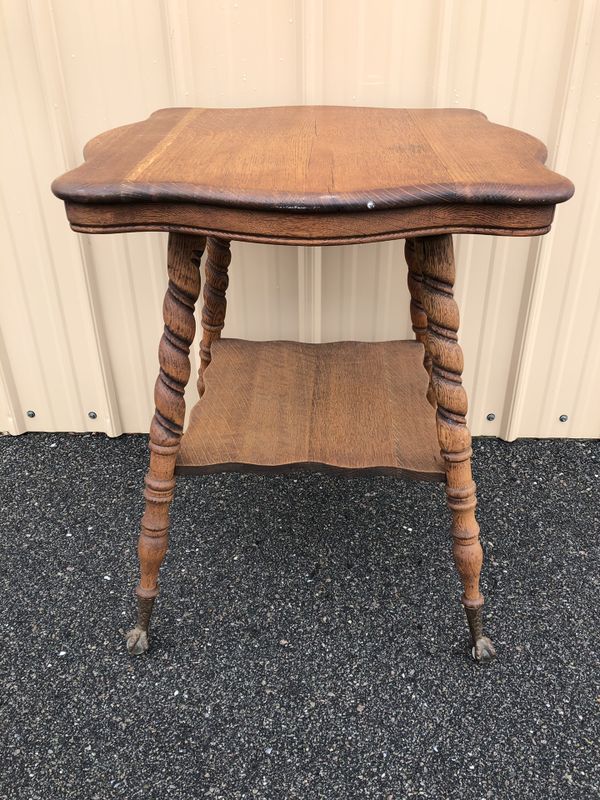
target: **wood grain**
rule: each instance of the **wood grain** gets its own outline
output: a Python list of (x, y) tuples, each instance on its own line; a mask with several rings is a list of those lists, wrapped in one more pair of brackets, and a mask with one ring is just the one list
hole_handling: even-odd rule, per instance
[(175, 488), (175, 463), (182, 435), (185, 413), (184, 391), (190, 376), (189, 350), (195, 334), (194, 307), (200, 291), (200, 263), (206, 241), (202, 238), (171, 233), (168, 244), (167, 266), (169, 281), (163, 304), (164, 331), (159, 344), (159, 372), (155, 385), (155, 412), (150, 427), (150, 463), (145, 479), (145, 507), (138, 544), (140, 579), (136, 592), (138, 599), (138, 619), (135, 628), (129, 632), (127, 640), (129, 652), (140, 653), (148, 648), (148, 630), (153, 602), (159, 591), (158, 573), (168, 547), (169, 511)]
[[(205, 206), (230, 210), (226, 239), (258, 234), (254, 214), (280, 213), (285, 218), (303, 218), (303, 229), (295, 235), (296, 242), (362, 235), (360, 216), (351, 218), (352, 231), (337, 229), (344, 217), (359, 214), (376, 217), (391, 210), (441, 207), (443, 219), (435, 225), (411, 224), (410, 218), (386, 218), (387, 228), (372, 231), (371, 236), (398, 235), (403, 230), (431, 230), (461, 223), (452, 216), (463, 206), (520, 210), (513, 221), (510, 213), (503, 224), (489, 221), (489, 213), (471, 220), (472, 227), (537, 231), (550, 225), (552, 206), (571, 197), (573, 184), (545, 167), (545, 145), (525, 133), (490, 123), (482, 113), (468, 109), (392, 109), (327, 106), (294, 106), (253, 109), (170, 108), (155, 112), (148, 120), (103, 133), (85, 146), (85, 163), (53, 181), (53, 192), (67, 202), (67, 213), (74, 228), (108, 228), (102, 207), (111, 208), (112, 229), (169, 229), (183, 221), (170, 213), (187, 205), (190, 228), (210, 230), (211, 226), (201, 212)], [(158, 203), (160, 219), (147, 217), (143, 211)], [(545, 222), (533, 210), (539, 207), (546, 209)], [(321, 215), (331, 215), (326, 227)]]
[(468, 405), (466, 392), (462, 384), (463, 354), (458, 342), (459, 310), (453, 295), (455, 269), (452, 236), (419, 237), (414, 243), (414, 262), (422, 277), (420, 295), (427, 321), (427, 349), (432, 361), (432, 383), (435, 394), (437, 431), (441, 452), (445, 463), (447, 503), (452, 513), (453, 556), (464, 588), (462, 599), (471, 630), (474, 655), (479, 660), (489, 660), (496, 654), (489, 638), (483, 636), (481, 610), (484, 600), (479, 587), (483, 556), (479, 535), (480, 530), (475, 516), (476, 502), (476, 486), (472, 478), (471, 457), (471, 436), (466, 423)]
[(323, 106), (233, 109), (171, 108), (155, 112), (149, 119), (94, 138), (85, 149), (86, 163), (56, 180), (53, 189), (61, 198), (79, 202), (188, 201), (246, 208), (265, 208), (297, 211), (366, 209), (370, 202), (378, 209), (446, 202), (477, 202), (498, 204), (555, 203), (568, 199), (573, 191), (569, 181), (543, 167), (547, 152), (541, 141), (519, 131), (490, 123), (484, 115), (471, 109), (395, 109)]
[(428, 347), (428, 322), (427, 315), (423, 306), (423, 278), (420, 263), (415, 254), (415, 243), (413, 239), (407, 239), (405, 243), (405, 257), (408, 267), (407, 282), (411, 297), (410, 308), (412, 327), (416, 340), (424, 345), (424, 365), (429, 377), (429, 386), (427, 392), (427, 399), (434, 408), (436, 404), (435, 392), (431, 381), (432, 369), (432, 359)]
[(143, 516), (139, 544), (141, 579), (137, 591), (139, 596), (152, 597), (158, 593), (157, 581), (158, 569), (166, 551), (169, 519), (169, 508), (175, 489), (174, 469), (183, 429), (185, 413), (184, 391), (190, 376), (189, 350), (195, 334), (194, 306), (200, 291), (200, 261), (206, 240), (174, 234), (169, 237), (168, 254), (168, 286), (163, 305), (164, 330), (159, 347), (159, 372), (154, 389), (155, 411), (150, 427), (150, 465), (145, 480), (145, 511)]
[(451, 205), (419, 206), (378, 211), (338, 213), (311, 212), (301, 213), (248, 210), (190, 204), (140, 203), (123, 206), (78, 204), (67, 202), (66, 209), (71, 228), (77, 232), (99, 234), (156, 230), (217, 237), (231, 240), (290, 245), (329, 245), (356, 244), (441, 233), (472, 233), (513, 236), (534, 236), (548, 232), (554, 216), (554, 206), (533, 206)]
[(177, 461), (178, 473), (204, 473), (224, 470), (274, 472), (300, 467), (333, 472), (400, 475), (421, 479), (444, 480), (444, 469), (436, 436), (434, 411), (426, 399), (428, 378), (423, 366), (423, 346), (416, 342), (342, 342), (316, 345), (292, 342), (252, 342), (222, 338), (212, 343), (212, 361), (204, 373), (205, 393), (191, 413), (189, 425), (183, 437)]
[(205, 265), (205, 279), (203, 295), (204, 299), (201, 321), (203, 332), (200, 349), (200, 358), (201, 362), (197, 385), (199, 397), (204, 394), (204, 372), (211, 360), (211, 347), (213, 342), (220, 337), (225, 322), (226, 308), (226, 292), (229, 280), (228, 271), (231, 260), (230, 243), (226, 240), (210, 237), (207, 241), (207, 259)]

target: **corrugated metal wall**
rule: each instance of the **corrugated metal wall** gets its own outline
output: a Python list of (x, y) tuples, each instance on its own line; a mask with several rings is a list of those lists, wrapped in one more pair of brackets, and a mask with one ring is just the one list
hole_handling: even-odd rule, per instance
[[(594, 0), (234, 0), (3, 0), (0, 36), (1, 150), (0, 293), (0, 430), (99, 430), (114, 434), (148, 429), (165, 283), (165, 236), (155, 233), (88, 237), (71, 233), (60, 202), (49, 193), (52, 178), (80, 162), (83, 143), (102, 130), (146, 117), (154, 109), (170, 105), (237, 106), (313, 103), (400, 106), (458, 106), (479, 108), (492, 120), (530, 132), (549, 144), (549, 164), (576, 182), (576, 197), (557, 212), (554, 232), (540, 240), (466, 236), (456, 238), (459, 265), (457, 293), (463, 314), (461, 337), (466, 357), (466, 381), (471, 400), (470, 423), (474, 433), (504, 436), (596, 436), (600, 435), (600, 267), (598, 260), (600, 229), (600, 13)], [(401, 242), (345, 248), (290, 248), (234, 243), (226, 334), (243, 337), (316, 340), (397, 338), (411, 335)]]

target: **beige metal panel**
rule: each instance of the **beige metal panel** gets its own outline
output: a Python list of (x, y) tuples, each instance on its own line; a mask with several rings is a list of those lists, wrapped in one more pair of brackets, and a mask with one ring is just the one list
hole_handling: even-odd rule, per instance
[[(57, 57), (60, 61), (69, 109), (68, 129), (72, 145), (72, 164), (80, 162), (83, 145), (99, 131), (144, 118), (156, 108), (172, 104), (162, 11), (160, 2), (73, 2), (69, 0), (55, 0), (52, 5), (57, 35)], [(78, 236), (90, 275), (95, 310), (104, 331), (103, 351), (111, 366), (114, 383), (117, 388), (118, 413), (123, 431), (146, 430), (152, 413), (152, 390), (157, 370), (157, 346), (162, 327), (161, 314), (162, 298), (166, 284), (165, 267), (165, 237), (156, 233), (124, 236)]]
[[(494, 121), (526, 130), (550, 143), (556, 138), (557, 110), (563, 99), (561, 76), (564, 69), (564, 54), (571, 51), (572, 22), (578, 4), (566, 2), (549, 4), (541, 0), (531, 0), (526, 3), (511, 0), (507, 3), (455, 3), (447, 23), (451, 31), (446, 63), (440, 66), (441, 90), (436, 99), (440, 105), (463, 105), (481, 109)], [(470, 422), (473, 432), (506, 436), (510, 400), (508, 393), (517, 355), (515, 349), (522, 325), (521, 312), (535, 265), (538, 243), (535, 239), (521, 241), (489, 237), (465, 237), (460, 242), (458, 264), (459, 275), (457, 296), (464, 311), (461, 337), (465, 352), (465, 381), (470, 399)], [(489, 413), (496, 415), (493, 422), (486, 421)]]
[[(577, 188), (573, 200), (557, 212), (557, 226), (541, 245), (535, 288), (528, 311), (521, 352), (519, 381), (514, 399), (513, 436), (600, 436), (600, 430), (600, 356), (598, 346), (600, 331), (600, 272), (597, 263), (600, 246), (600, 48), (600, 10), (595, 2), (581, 3), (573, 34), (575, 41), (567, 71), (568, 95), (563, 109), (557, 146), (557, 165), (573, 178)], [(559, 421), (563, 413), (570, 419), (566, 424)]]
[[(76, 3), (64, 0), (53, 4), (60, 52), (71, 109), (71, 131), (78, 155), (86, 141), (101, 130), (143, 118), (157, 108), (172, 105), (245, 105), (281, 103), (297, 90), (294, 48), (297, 42), (296, 30), (288, 21), (294, 10), (293, 4), (283, 4), (148, 2)], [(122, 236), (82, 237), (93, 275), (95, 305), (106, 332), (105, 345), (118, 391), (118, 408), (123, 431), (147, 430), (152, 411), (152, 390), (157, 370), (157, 345), (162, 325), (160, 313), (166, 284), (166, 237), (152, 233)], [(298, 312), (296, 255), (292, 250), (235, 244), (229, 296), (228, 332), (237, 336), (298, 338)], [(259, 13), (263, 19), (273, 18), (276, 5), (285, 12), (286, 38), (280, 36), (280, 51), (268, 46), (268, 25), (261, 36), (247, 34)], [(197, 398), (193, 381), (188, 389), (188, 406)], [(197, 369), (197, 347), (193, 348), (193, 370)], [(239, 66), (233, 71), (234, 53)]]
[[(6, 427), (16, 433), (25, 430), (103, 430), (119, 433), (119, 420), (112, 403), (111, 376), (99, 348), (100, 335), (91, 305), (88, 275), (82, 265), (78, 240), (65, 228), (63, 212), (48, 192), (51, 179), (64, 168), (64, 150), (55, 113), (60, 100), (55, 94), (55, 75), (45, 62), (46, 54), (53, 49), (52, 26), (46, 28), (43, 36), (38, 36), (36, 10), (16, 1), (2, 4), (0, 59), (1, 94), (4, 112), (1, 153), (1, 206), (0, 245), (1, 249), (0, 290), (4, 299), (1, 323), (3, 381), (10, 394), (11, 418)], [(88, 418), (88, 410), (97, 412), (96, 420)], [(24, 411), (32, 410), (37, 415), (31, 420)]]
[[(0, 289), (7, 298), (0, 324), (0, 430), (104, 430), (111, 432), (148, 430), (164, 289), (166, 237), (158, 233), (86, 238), (69, 232), (60, 202), (47, 191), (51, 178), (79, 161), (84, 142), (101, 130), (146, 117), (154, 109), (169, 105), (241, 106), (299, 103), (478, 107), (496, 122), (523, 128), (550, 145), (550, 162), (576, 180), (577, 197), (559, 211), (557, 231), (543, 241), (457, 236), (458, 298), (464, 311), (461, 333), (466, 359), (465, 379), (471, 396), (472, 431), (514, 438), (521, 435), (599, 435), (600, 419), (594, 397), (600, 387), (600, 360), (595, 343), (600, 332), (600, 278), (594, 264), (598, 223), (598, 87), (600, 36), (595, 0), (506, 0), (502, 3), (460, 0), (205, 0), (2, 0), (0, 82), (5, 112), (0, 215)], [(357, 338), (369, 340), (409, 336), (410, 330), (402, 242), (349, 248), (288, 248), (234, 243), (226, 331), (231, 335), (260, 339), (285, 338), (314, 341)], [(560, 413), (569, 413), (569, 424), (556, 422)], [(37, 412), (33, 421), (24, 414), (29, 407)]]

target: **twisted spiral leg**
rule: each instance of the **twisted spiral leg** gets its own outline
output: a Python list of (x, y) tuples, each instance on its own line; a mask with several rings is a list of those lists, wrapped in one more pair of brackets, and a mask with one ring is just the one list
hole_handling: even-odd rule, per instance
[(470, 627), (474, 658), (485, 662), (495, 656), (493, 644), (483, 635), (481, 610), (484, 600), (479, 589), (479, 579), (483, 558), (475, 512), (476, 504), (476, 486), (472, 479), (471, 462), (471, 436), (466, 424), (467, 396), (462, 384), (463, 354), (458, 341), (459, 311), (453, 296), (455, 269), (451, 235), (440, 235), (415, 239), (415, 254), (422, 271), (422, 302), (427, 318), (427, 341), (432, 360), (432, 382), (437, 404), (436, 414), (438, 438), (446, 467), (446, 489), (448, 505), (453, 515), (452, 533), (454, 558), (464, 589), (462, 600)]
[(157, 581), (159, 569), (168, 547), (169, 507), (174, 495), (175, 482), (174, 473), (177, 454), (183, 430), (185, 411), (184, 391), (190, 375), (189, 349), (195, 334), (194, 307), (200, 291), (200, 261), (205, 244), (205, 238), (170, 233), (168, 247), (168, 270), (169, 282), (163, 305), (164, 330), (159, 347), (159, 359), (160, 369), (154, 392), (156, 410), (150, 428), (150, 464), (145, 479), (145, 510), (142, 518), (138, 549), (141, 578), (136, 590), (138, 601), (138, 618), (136, 626), (127, 635), (127, 648), (131, 654), (139, 654), (148, 650), (148, 628), (154, 602), (159, 590)]
[(413, 330), (416, 340), (424, 345), (424, 365), (429, 377), (429, 384), (427, 392), (427, 399), (435, 409), (436, 400), (431, 378), (432, 372), (432, 359), (428, 349), (427, 332), (427, 315), (423, 306), (422, 294), (423, 286), (422, 270), (415, 251), (415, 241), (408, 238), (405, 242), (405, 257), (408, 267), (407, 283), (411, 296), (410, 311)]
[(226, 311), (226, 291), (229, 283), (228, 270), (231, 260), (230, 241), (213, 237), (209, 237), (207, 241), (207, 260), (205, 266), (205, 280), (203, 293), (204, 301), (202, 313), (202, 322), (203, 334), (200, 349), (201, 364), (198, 379), (198, 392), (201, 397), (204, 392), (204, 372), (211, 360), (211, 345), (214, 340), (220, 338), (224, 326)]

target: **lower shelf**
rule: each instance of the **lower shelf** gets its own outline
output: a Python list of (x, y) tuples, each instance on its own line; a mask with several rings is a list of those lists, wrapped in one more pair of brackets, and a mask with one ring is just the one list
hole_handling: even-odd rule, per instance
[(296, 468), (351, 474), (390, 474), (428, 480), (446, 479), (436, 434), (435, 413), (426, 398), (428, 380), (423, 365), (423, 346), (416, 342), (340, 342), (328, 344), (309, 344), (284, 341), (260, 342), (222, 338), (212, 344), (212, 362), (204, 373), (205, 393), (191, 412), (190, 422), (182, 440), (176, 472), (202, 474), (221, 471), (281, 472)]

